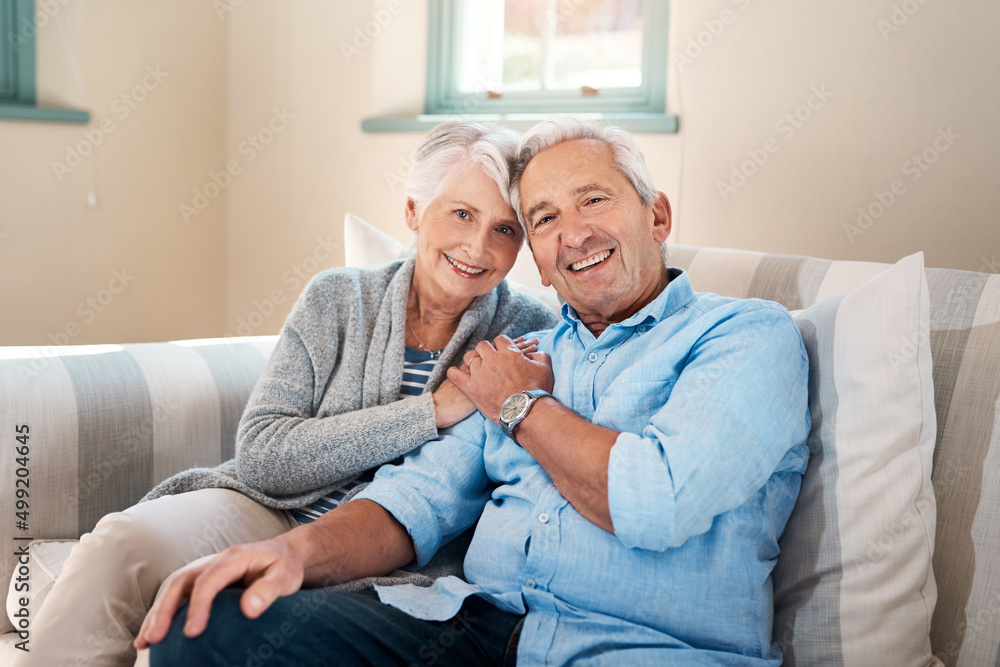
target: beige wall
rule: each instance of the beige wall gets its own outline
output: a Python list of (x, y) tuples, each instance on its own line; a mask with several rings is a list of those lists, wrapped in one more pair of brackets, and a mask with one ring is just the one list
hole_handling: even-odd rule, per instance
[[(118, 342), (277, 331), (309, 273), (342, 264), (342, 215), (350, 210), (407, 243), (399, 182), (419, 134), (362, 134), (359, 122), (368, 116), (417, 113), (422, 107), (425, 67), (427, 0), (400, 0), (403, 8), (358, 54), (342, 50), (387, 2), (330, 2), (326, 0), (229, 0), (230, 12), (204, 1), (66, 0), (62, 13), (79, 42), (76, 58), (66, 55), (57, 26), (40, 32), (40, 82), (49, 100), (89, 108), (97, 121), (110, 116), (117, 126), (97, 149), (93, 168), (98, 208), (87, 209), (88, 165), (81, 166), (59, 183), (50, 165), (83, 136), (81, 126), (0, 122), (0, 235), (0, 275), (7, 315), (0, 324), (0, 343), (41, 344), (72, 320), (82, 328), (72, 342)], [(638, 137), (658, 183), (675, 204), (675, 242), (884, 261), (923, 249), (930, 265), (997, 271), (999, 204), (992, 159), (1000, 153), (997, 83), (1000, 48), (989, 35), (1000, 10), (991, 0), (944, 5), (940, 0), (883, 0), (822, 5), (808, 3), (714, 0), (673, 3), (669, 108), (680, 116), (681, 133)], [(127, 119), (118, 120), (110, 105), (142, 80), (144, 67), (159, 65), (170, 74)], [(123, 266), (137, 278), (91, 321), (85, 323), (76, 306), (106, 288), (113, 269)], [(212, 182), (211, 174), (227, 186), (187, 225), (177, 209)], [(869, 207), (897, 180), (897, 195), (881, 217), (857, 227), (857, 207)], [(753, 153), (764, 164), (744, 166), (750, 176), (723, 196), (718, 186)], [(878, 21), (891, 21), (894, 3), (916, 10), (898, 30), (883, 36)], [(914, 181), (909, 159), (925, 151), (938, 160)], [(957, 138), (935, 157), (937, 131), (949, 128)], [(833, 94), (806, 109), (814, 88)], [(804, 120), (796, 128), (782, 118), (797, 111)], [(81, 88), (67, 63), (80, 62)]]
[[(680, 116), (680, 134), (638, 136), (656, 180), (675, 205), (675, 242), (889, 262), (923, 249), (929, 265), (998, 271), (1000, 194), (988, 181), (995, 176), (994, 157), (1000, 155), (1000, 121), (995, 120), (1000, 94), (992, 73), (1000, 69), (1000, 49), (989, 33), (1000, 11), (992, 0), (973, 0), (955, 7), (936, 0), (908, 0), (919, 9), (885, 39), (877, 21), (892, 19), (894, 0), (832, 4), (717, 0), (673, 3), (668, 106)], [(275, 2), (244, 6), (231, 18), (231, 70), (230, 145), (253, 127), (261, 111), (293, 100), (300, 115), (288, 135), (288, 150), (260, 163), (260, 172), (231, 188), (227, 326), (230, 331), (273, 291), (292, 294), (294, 284), (280, 277), (317, 247), (317, 236), (340, 238), (342, 212), (353, 211), (403, 241), (410, 240), (402, 222), (402, 186), (387, 186), (386, 175), (398, 174), (419, 137), (409, 134), (361, 134), (359, 124), (366, 116), (420, 113), (425, 82), (426, 0), (403, 0), (404, 10), (349, 62), (341, 50), (385, 3), (379, 0), (333, 9), (325, 2), (300, 0), (291, 14)], [(939, 128), (960, 135), (914, 183), (911, 156), (934, 148)], [(878, 203), (875, 192), (890, 191), (895, 180), (899, 194), (880, 218), (857, 225), (857, 208)], [(719, 187), (748, 156), (748, 149), (764, 164), (745, 168), (753, 174), (724, 199)], [(267, 319), (257, 315), (261, 331), (276, 331), (290, 303), (284, 303)], [(687, 54), (690, 39), (708, 44)], [(262, 70), (275, 81), (258, 86)], [(289, 48), (259, 47), (272, 41)], [(326, 266), (341, 263), (339, 253)]]
[[(41, 104), (89, 109), (93, 121), (87, 125), (0, 121), (0, 275), (3, 316), (0, 320), (0, 344), (36, 344), (140, 341), (214, 335), (220, 333), (224, 303), (225, 202), (221, 200), (205, 211), (198, 224), (185, 225), (178, 213), (178, 203), (190, 197), (192, 187), (223, 155), (226, 117), (226, 28), (204, 0), (157, 2), (63, 0), (50, 5), (58, 9), (38, 31), (38, 84)], [(92, 153), (78, 164), (68, 151)], [(88, 190), (96, 196), (95, 207), (88, 207)]]
[[(684, 149), (681, 236), (683, 243), (744, 248), (836, 258), (889, 261), (922, 249), (930, 266), (1000, 271), (1000, 192), (996, 186), (1000, 148), (1000, 90), (995, 73), (1000, 69), (1000, 45), (994, 33), (1000, 22), (1000, 5), (991, 0), (949, 3), (938, 0), (880, 0), (831, 3), (761, 2), (757, 0), (715, 0), (706, 3), (676, 2), (672, 53), (681, 82)], [(770, 138), (774, 151), (744, 184), (724, 200), (719, 188), (748, 157), (747, 150), (758, 152)], [(733, 13), (719, 36), (700, 37), (709, 46), (688, 64), (677, 57), (726, 8)], [(880, 217), (858, 221), (860, 206), (879, 214), (879, 197), (889, 204)], [(804, 109), (815, 87), (833, 95)], [(937, 161), (924, 170), (912, 159), (925, 153)], [(784, 118), (790, 113), (805, 119), (797, 127)], [(938, 140), (939, 132), (950, 129), (956, 138)]]

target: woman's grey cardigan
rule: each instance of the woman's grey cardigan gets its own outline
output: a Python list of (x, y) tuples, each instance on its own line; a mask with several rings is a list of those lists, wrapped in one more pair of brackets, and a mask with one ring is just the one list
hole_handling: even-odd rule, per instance
[(510, 290), (504, 282), (490, 292), (475, 299), (463, 315), (453, 337), (439, 359), (422, 395), (399, 399), (403, 365), (406, 308), (415, 262), (413, 258), (370, 269), (334, 269), (315, 275), (297, 301), (282, 330), (279, 341), (251, 395), (238, 428), (236, 458), (213, 468), (197, 468), (174, 475), (149, 492), (143, 500), (205, 488), (235, 489), (267, 507), (282, 509), (301, 507), (338, 488), (344, 482), (366, 470), (389, 461), (438, 436), (431, 394), (445, 378), (445, 371), (476, 343), (503, 334), (513, 337), (553, 326), (558, 317), (551, 309), (536, 300)]

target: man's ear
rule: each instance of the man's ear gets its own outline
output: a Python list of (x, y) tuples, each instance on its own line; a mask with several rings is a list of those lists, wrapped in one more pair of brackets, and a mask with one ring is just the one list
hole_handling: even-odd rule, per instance
[(416, 202), (412, 197), (407, 197), (407, 199), (404, 212), (406, 225), (412, 231), (417, 231), (419, 224), (419, 219)]
[(652, 231), (654, 240), (658, 243), (663, 243), (669, 235), (672, 225), (672, 212), (669, 200), (663, 192), (658, 192), (652, 204), (653, 220), (653, 226)]
[(542, 285), (546, 287), (550, 287), (551, 283), (547, 277), (545, 273), (539, 265), (532, 252), (532, 257), (540, 276), (541, 281)]

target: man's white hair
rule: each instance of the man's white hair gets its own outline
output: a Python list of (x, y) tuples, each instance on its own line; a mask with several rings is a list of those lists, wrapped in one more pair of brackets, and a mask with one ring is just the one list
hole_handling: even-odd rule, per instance
[(516, 153), (519, 137), (517, 132), (499, 125), (452, 121), (443, 123), (432, 129), (420, 144), (416, 150), (410, 175), (407, 180), (407, 196), (413, 199), (419, 212), (439, 194), (442, 188), (455, 173), (473, 167), (478, 167), (496, 184), (505, 202), (511, 204), (509, 192), (511, 168)]
[(519, 187), (521, 178), (529, 162), (541, 151), (561, 142), (582, 139), (594, 139), (604, 142), (612, 149), (616, 168), (628, 179), (635, 189), (643, 205), (650, 206), (657, 196), (657, 188), (640, 150), (632, 136), (622, 128), (570, 115), (554, 115), (536, 125), (524, 135), (518, 148), (510, 184), (510, 200), (521, 224), (525, 226)]

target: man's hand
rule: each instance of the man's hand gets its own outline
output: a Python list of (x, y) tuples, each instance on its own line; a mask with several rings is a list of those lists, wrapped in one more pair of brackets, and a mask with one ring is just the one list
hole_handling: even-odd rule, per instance
[[(454, 425), (471, 415), (477, 408), (472, 402), (454, 383), (449, 377), (443, 381), (433, 395), (436, 423), (438, 429), (446, 428)], [(533, 353), (537, 348), (538, 338), (526, 341), (523, 336), (514, 340), (513, 343), (518, 350), (525, 354)], [(471, 351), (466, 354), (465, 361), (459, 369), (462, 373), (469, 374), (468, 359), (474, 358)]]
[(247, 618), (254, 619), (264, 612), (277, 598), (293, 594), (301, 588), (304, 577), (304, 567), (301, 561), (287, 544), (277, 539), (263, 542), (233, 546), (212, 557), (195, 561), (174, 573), (164, 583), (134, 642), (135, 649), (142, 649), (159, 642), (166, 636), (177, 610), (186, 598), (190, 600), (184, 631), (186, 637), (197, 637), (203, 632), (208, 622), (212, 601), (221, 590), (236, 582), (242, 582), (247, 588), (240, 600), (241, 611)]
[(511, 338), (500, 335), (493, 342), (483, 341), (467, 354), (462, 368), (449, 368), (448, 377), (488, 420), (498, 423), (500, 409), (504, 401), (512, 394), (531, 389), (543, 389), (551, 392), (553, 387), (553, 373), (549, 357), (546, 353), (525, 352)]

